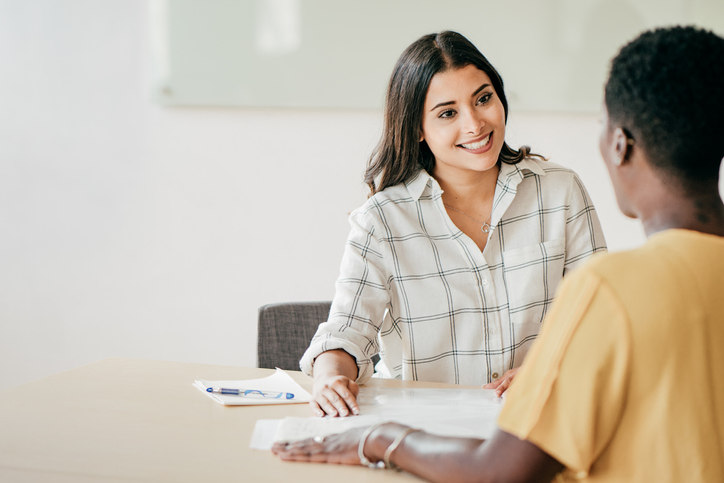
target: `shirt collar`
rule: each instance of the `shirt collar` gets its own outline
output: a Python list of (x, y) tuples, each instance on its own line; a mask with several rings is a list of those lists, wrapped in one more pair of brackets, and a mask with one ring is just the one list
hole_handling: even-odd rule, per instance
[[(526, 158), (515, 164), (501, 163), (498, 179), (508, 186), (512, 184), (516, 186), (523, 178), (526, 171), (542, 176), (547, 174), (537, 161), (527, 158)], [(433, 192), (440, 190), (438, 183), (425, 169), (419, 169), (413, 178), (405, 182), (407, 189), (414, 200), (419, 200), (425, 190), (428, 186), (433, 189)]]
[(501, 163), (499, 178), (508, 177), (515, 173), (520, 173), (521, 177), (527, 170), (537, 175), (543, 176), (547, 173), (545, 171), (535, 159), (525, 158), (515, 164)]
[(414, 176), (413, 178), (405, 182), (407, 189), (414, 200), (419, 200), (426, 187), (437, 188), (439, 191), (439, 186), (434, 178), (424, 169), (420, 169)]

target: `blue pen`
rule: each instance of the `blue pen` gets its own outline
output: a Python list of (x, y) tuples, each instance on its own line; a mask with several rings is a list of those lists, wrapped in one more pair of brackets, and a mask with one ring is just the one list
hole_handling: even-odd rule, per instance
[(207, 387), (207, 392), (225, 395), (232, 395), (246, 397), (251, 397), (273, 399), (290, 399), (294, 398), (294, 393), (283, 392), (267, 391), (252, 389), (221, 388), (211, 387)]

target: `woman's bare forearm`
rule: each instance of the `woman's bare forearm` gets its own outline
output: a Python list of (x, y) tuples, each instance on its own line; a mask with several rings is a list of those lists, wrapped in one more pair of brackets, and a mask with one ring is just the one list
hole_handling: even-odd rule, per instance
[[(438, 436), (427, 433), (410, 433), (392, 455), (391, 460), (395, 465), (406, 471), (417, 475), (429, 481), (440, 482), (481, 481), (480, 467), (475, 463), (484, 440), (461, 438), (451, 438)], [(372, 461), (382, 461), (385, 452), (398, 434), (403, 430), (403, 426), (392, 423), (383, 425), (372, 434), (365, 446), (365, 455)]]
[(323, 377), (327, 377), (340, 375), (345, 376), (354, 381), (357, 377), (358, 373), (358, 368), (355, 359), (345, 351), (337, 349), (324, 352), (315, 358), (313, 366), (313, 377), (316, 379)]
[[(440, 436), (424, 432), (413, 432), (407, 435), (391, 456), (390, 461), (404, 470), (433, 482), (485, 482), (489, 481), (524, 482), (550, 481), (563, 467), (559, 463), (530, 442), (521, 440), (510, 434), (497, 430), (493, 437), (486, 441), (481, 439)], [(392, 422), (382, 426), (371, 434), (365, 447), (365, 455), (372, 461), (382, 460), (385, 452), (395, 438), (404, 430), (404, 426)]]

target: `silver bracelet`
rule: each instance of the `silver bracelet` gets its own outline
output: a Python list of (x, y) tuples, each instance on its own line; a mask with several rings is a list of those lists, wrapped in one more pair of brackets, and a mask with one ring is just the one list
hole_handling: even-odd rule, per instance
[(411, 433), (416, 432), (422, 431), (421, 429), (413, 428), (407, 428), (399, 434), (387, 448), (384, 454), (383, 458), (383, 462), (386, 468), (395, 469), (399, 469), (397, 465), (393, 464), (390, 460), (392, 454), (401, 444), (404, 439)]
[(385, 462), (381, 460), (374, 463), (365, 457), (364, 452), (364, 447), (367, 440), (373, 431), (385, 423), (381, 422), (373, 425), (367, 428), (362, 435), (358, 447), (358, 456), (361, 463), (369, 468), (376, 469), (382, 469), (386, 468)]

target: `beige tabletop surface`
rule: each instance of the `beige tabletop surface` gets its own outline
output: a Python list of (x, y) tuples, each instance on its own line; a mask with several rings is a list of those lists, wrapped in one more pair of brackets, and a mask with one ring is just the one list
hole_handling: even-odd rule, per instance
[[(289, 416), (312, 416), (307, 404), (226, 407), (207, 397), (191, 384), (197, 379), (222, 380), (259, 378), (272, 374), (274, 370), (134, 359), (108, 359), (0, 392), (0, 482), (214, 482), (369, 482), (420, 481), (409, 474), (350, 466), (283, 462), (269, 452), (250, 449), (249, 441), (257, 419), (279, 419)], [(379, 380), (369, 384), (402, 387), (446, 387), (445, 385)], [(288, 373), (304, 387), (311, 390), (311, 379), (297, 371)]]

